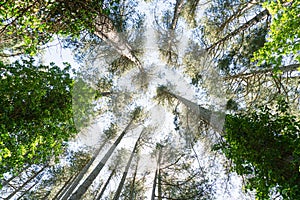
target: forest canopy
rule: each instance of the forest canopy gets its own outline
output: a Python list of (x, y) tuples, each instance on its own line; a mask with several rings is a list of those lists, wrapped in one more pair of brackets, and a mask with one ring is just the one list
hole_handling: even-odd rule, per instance
[[(300, 121), (299, 117), (300, 81), (300, 47), (299, 42), (300, 0), (266, 0), (262, 1), (216, 0), (174, 0), (170, 1), (116, 0), (111, 1), (101, 0), (9, 0), (0, 3), (0, 195), (7, 199), (57, 199), (61, 200), (94, 199), (215, 199), (219, 198), (238, 199), (296, 199), (300, 197)], [(74, 61), (61, 65), (57, 63), (44, 64), (46, 50), (54, 52), (51, 46), (56, 40), (62, 51), (71, 50)]]

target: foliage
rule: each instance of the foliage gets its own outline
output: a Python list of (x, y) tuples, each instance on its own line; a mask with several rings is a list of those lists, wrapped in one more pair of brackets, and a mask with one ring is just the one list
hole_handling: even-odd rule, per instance
[[(37, 51), (39, 46), (48, 43), (54, 35), (60, 35), (77, 37), (84, 30), (94, 31), (94, 18), (100, 15), (109, 15), (117, 8), (118, 0), (104, 3), (104, 0), (88, 0), (84, 1), (78, 0), (68, 0), (64, 1), (58, 0), (49, 0), (36, 1), (24, 0), (18, 1), (10, 0), (0, 4), (0, 23), (1, 47), (1, 56), (6, 56), (24, 53), (34, 55)], [(8, 54), (6, 50), (11, 51)]]
[(72, 117), (72, 89), (73, 81), (69, 73), (70, 67), (68, 64), (63, 70), (53, 64), (49, 66), (41, 65), (35, 65), (33, 58), (25, 59), (6, 65), (0, 62), (0, 86), (0, 97), (1, 101), (0, 110), (0, 139), (0, 176), (7, 172), (13, 172), (22, 167), (24, 164), (43, 163), (51, 157), (59, 155), (66, 141), (76, 133), (76, 131)]
[(239, 175), (245, 175), (247, 179), (246, 189), (256, 189), (258, 199), (269, 199), (271, 194), (271, 190), (275, 188), (285, 199), (297, 199), (300, 194), (300, 175), (299, 171), (300, 163), (300, 139), (299, 135), (300, 131), (300, 121), (294, 116), (290, 114), (288, 105), (283, 101), (279, 101), (277, 105), (277, 109), (275, 113), (267, 106), (262, 107), (259, 111), (242, 114), (230, 115), (226, 117), (224, 141), (216, 145), (216, 149), (220, 149), (225, 153), (226, 157), (232, 160), (234, 164), (232, 170), (236, 171)]
[(264, 63), (270, 64), (274, 64), (278, 68), (282, 64), (284, 57), (291, 56), (300, 63), (300, 55), (299, 57), (300, 45), (299, 41), (300, 31), (299, 27), (300, 21), (300, 13), (299, 0), (291, 1), (278, 1), (270, 0), (263, 3), (263, 5), (269, 12), (272, 16), (272, 22), (270, 26), (268, 41), (264, 46), (253, 55), (255, 55), (254, 60), (257, 60), (259, 64)]

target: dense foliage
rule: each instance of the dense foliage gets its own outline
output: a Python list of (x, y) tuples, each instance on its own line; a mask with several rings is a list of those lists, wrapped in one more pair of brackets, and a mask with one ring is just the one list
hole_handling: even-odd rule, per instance
[(234, 115), (229, 115), (226, 117), (224, 141), (216, 146), (216, 149), (220, 149), (225, 153), (226, 157), (233, 161), (232, 170), (246, 178), (246, 188), (251, 190), (256, 189), (258, 199), (269, 199), (274, 188), (286, 199), (297, 199), (300, 194), (300, 135), (300, 121), (294, 116), (289, 113), (289, 109), (287, 103), (283, 101), (279, 101), (275, 112), (267, 106), (262, 107), (260, 111)]
[(53, 64), (49, 66), (38, 64), (32, 59), (25, 59), (9, 64), (5, 65), (1, 62), (0, 95), (1, 100), (0, 111), (0, 121), (1, 127), (0, 144), (1, 148), (0, 153), (0, 177), (6, 172), (20, 170), (24, 164), (43, 163), (52, 157), (60, 154), (65, 141), (76, 133), (76, 131), (72, 117), (72, 89), (73, 81), (70, 75), (70, 67), (68, 64), (63, 70)]
[(94, 28), (95, 18), (102, 15), (109, 15), (113, 10), (117, 8), (118, 1), (111, 1), (104, 3), (104, 0), (89, 0), (85, 1), (77, 0), (45, 0), (39, 1), (23, 0), (19, 1), (9, 0), (0, 4), (0, 36), (1, 34), (0, 56), (6, 56), (23, 54), (24, 53), (34, 55), (39, 49), (53, 38), (53, 36), (58, 35), (77, 37), (85, 30), (93, 32)]
[(300, 55), (299, 57), (300, 45), (299, 41), (300, 31), (299, 27), (300, 21), (300, 6), (299, 8), (300, 0), (290, 1), (272, 1), (270, 0), (263, 3), (263, 5), (269, 12), (272, 16), (272, 20), (268, 37), (264, 47), (257, 51), (254, 57), (261, 63), (274, 64), (277, 68), (284, 63), (284, 58), (288, 56), (292, 57), (293, 60), (300, 62)]

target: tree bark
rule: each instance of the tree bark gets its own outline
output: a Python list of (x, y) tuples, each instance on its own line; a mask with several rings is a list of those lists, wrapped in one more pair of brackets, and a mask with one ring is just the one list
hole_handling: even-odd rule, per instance
[(162, 155), (162, 150), (161, 148), (163, 147), (160, 147), (159, 152), (158, 167), (158, 178), (157, 176), (158, 180), (158, 200), (162, 200), (162, 188), (161, 179), (162, 181), (161, 172), (161, 166), (160, 168)]
[(155, 200), (155, 197), (156, 183), (157, 178), (158, 170), (157, 168), (155, 171), (155, 176), (154, 177), (152, 191), (151, 200)]
[[(159, 174), (160, 164), (162, 156), (161, 153), (162, 150), (160, 149), (163, 147), (158, 147), (160, 148), (159, 151), (158, 159), (156, 168), (155, 173), (153, 184), (152, 191), (151, 200), (155, 200), (155, 194), (156, 186)], [(161, 190), (161, 185), (160, 188)]]
[(77, 176), (73, 182), (72, 180), (72, 182), (66, 193), (62, 196), (62, 200), (67, 200), (69, 196), (73, 193), (74, 189), (79, 185), (79, 183), (87, 172), (90, 167), (93, 163), (105, 145), (107, 141), (106, 139), (102, 144), (96, 151), (93, 156), (90, 160), (84, 167), (81, 171)]
[(76, 177), (70, 176), (68, 180), (67, 180), (63, 186), (56, 194), (53, 199), (61, 199), (61, 198), (66, 191), (70, 186), (70, 185), (75, 178), (76, 180)]
[(34, 187), (40, 182), (36, 181), (31, 187), (30, 185), (30, 189), (29, 187), (25, 192), (24, 191), (22, 195), (17, 198), (17, 200), (23, 199), (21, 198), (26, 194)]
[(125, 41), (121, 37), (119, 33), (117, 32), (111, 19), (104, 15), (100, 15), (96, 20), (96, 29), (95, 33), (96, 35), (107, 43), (111, 45), (119, 54), (124, 56), (126, 57), (138, 66), (139, 69), (143, 72), (144, 72), (144, 70), (138, 58), (132, 53), (132, 49), (130, 45)]
[(136, 142), (131, 154), (124, 171), (120, 182), (116, 192), (115, 193), (114, 198), (113, 196), (113, 200), (118, 200), (121, 194), (122, 189), (125, 182), (125, 180), (127, 176), (129, 169), (135, 153), (136, 153), (137, 148), (139, 144), (140, 138), (141, 140), (142, 132)]
[(268, 13), (269, 12), (265, 9), (247, 22), (230, 33), (223, 38), (214, 43), (207, 48), (205, 49), (208, 51), (212, 50), (213, 49), (217, 46), (221, 44), (230, 39), (239, 33), (240, 33), (250, 27), (261, 21), (263, 19), (267, 17)]
[(9, 195), (9, 196), (3, 199), (8, 200), (10, 199), (16, 194), (29, 183), (34, 179), (49, 166), (47, 165), (44, 166), (36, 173), (32, 176), (26, 181), (16, 190)]
[(105, 183), (102, 189), (101, 190), (101, 191), (97, 197), (96, 200), (101, 200), (101, 198), (105, 191), (110, 181), (114, 175), (116, 171), (116, 168), (114, 168), (111, 173), (109, 177)]
[(133, 178), (130, 190), (129, 199), (131, 200), (135, 200), (134, 197), (134, 192), (135, 182), (137, 174), (138, 165), (139, 161), (139, 157), (137, 157), (137, 161), (135, 169), (133, 176)]
[(190, 111), (197, 116), (216, 131), (220, 133), (224, 132), (223, 131), (223, 122), (225, 118), (225, 113), (219, 112), (214, 112), (203, 107), (191, 101), (173, 93), (167, 90), (164, 91), (166, 92), (179, 101), (185, 105), (188, 109)]
[(173, 18), (172, 20), (170, 29), (172, 30), (176, 30), (175, 29), (177, 25), (178, 19), (181, 11), (183, 7), (184, 1), (182, 0), (176, 0), (176, 4), (175, 5)]
[(120, 142), (124, 136), (127, 132), (133, 121), (132, 119), (117, 139), (105, 155), (97, 165), (91, 173), (79, 187), (75, 193), (70, 197), (70, 200), (79, 200), (84, 194), (87, 190), (89, 186), (93, 183), (94, 180), (98, 175), (106, 163), (108, 159), (109, 159)]

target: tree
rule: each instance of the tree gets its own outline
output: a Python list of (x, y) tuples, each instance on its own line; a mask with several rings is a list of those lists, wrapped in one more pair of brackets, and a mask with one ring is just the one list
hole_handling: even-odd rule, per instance
[(109, 159), (116, 148), (124, 136), (127, 132), (134, 120), (137, 120), (140, 114), (141, 110), (141, 108), (137, 108), (133, 111), (132, 116), (132, 118), (131, 118), (129, 123), (118, 137), (117, 139), (104, 156), (99, 162), (92, 172), (90, 174), (78, 188), (75, 193), (72, 194), (70, 198), (70, 200), (74, 199), (78, 199), (87, 191), (88, 187), (89, 187), (100, 172), (106, 163), (108, 159)]
[(300, 56), (296, 54), (299, 52), (300, 48), (299, 41), (297, 41), (299, 37), (300, 33), (298, 26), (300, 22), (299, 15), (300, 15), (299, 0), (295, 1), (282, 1), (284, 2), (276, 1), (278, 2), (270, 1), (266, 1), (262, 4), (269, 12), (272, 16), (272, 21), (270, 27), (268, 40), (265, 44), (263, 48), (260, 49), (254, 54), (255, 56), (253, 60), (258, 60), (259, 64), (263, 63), (275, 65), (278, 71), (278, 67), (282, 65), (284, 58), (289, 57), (291, 54), (294, 61), (300, 62)]
[(63, 70), (51, 63), (51, 66), (39, 65), (34, 64), (35, 61), (31, 58), (5, 65), (1, 61), (0, 96), (2, 101), (0, 110), (1, 138), (0, 147), (1, 145), (0, 158), (1, 162), (0, 166), (0, 176), (7, 172), (16, 172), (26, 164), (44, 163), (54, 156), (58, 156), (62, 151), (65, 142), (77, 132), (72, 117), (72, 89), (73, 81), (69, 74), (70, 66), (67, 65)]
[(123, 166), (123, 162), (125, 161), (126, 157), (126, 153), (125, 149), (122, 148), (122, 149), (118, 151), (116, 155), (112, 158), (111, 165), (110, 163), (109, 169), (111, 172), (109, 176), (106, 180), (99, 194), (94, 197), (96, 198), (94, 199), (99, 200), (103, 199), (103, 195), (107, 188), (110, 183), (111, 179), (120, 171)]
[(106, 130), (104, 134), (106, 135), (106, 137), (101, 145), (97, 148), (92, 157), (89, 161), (80, 172), (72, 182), (71, 184), (64, 195), (60, 198), (62, 198), (62, 200), (67, 200), (68, 198), (73, 192), (83, 178), (87, 173), (87, 171), (88, 171), (95, 160), (100, 152), (101, 152), (103, 148), (111, 138), (115, 137), (116, 132), (115, 128), (117, 128), (112, 124), (108, 130)]
[(126, 178), (127, 175), (132, 161), (134, 156), (138, 150), (138, 146), (143, 132), (143, 130), (140, 134), (140, 135), (136, 142), (131, 154), (124, 171), (120, 182), (118, 187), (116, 191), (113, 199), (116, 200), (118, 200), (121, 194), (122, 189), (124, 185)]
[[(52, 1), (31, 1), (24, 0), (20, 1), (7, 1), (1, 4), (0, 16), (1, 18), (0, 26), (1, 42), (1, 56), (4, 57), (26, 53), (27, 54), (35, 54), (40, 48), (40, 46), (52, 40), (54, 35), (60, 35), (78, 37), (80, 33), (86, 30), (92, 31), (95, 30), (95, 18), (104, 15), (108, 15), (114, 12), (115, 6), (120, 1), (112, 1), (108, 3), (105, 3), (101, 0), (95, 0), (83, 2), (79, 0), (73, 1), (62, 1), (58, 0)], [(7, 49), (9, 53), (6, 52)]]
[(227, 115), (226, 118), (224, 140), (216, 145), (216, 149), (220, 149), (226, 156), (233, 161), (232, 170), (236, 171), (239, 175), (243, 175), (247, 179), (246, 188), (251, 190), (255, 189), (258, 198), (263, 199), (267, 199), (272, 198), (272, 190), (276, 190), (283, 198), (292, 199), (299, 197), (299, 185), (300, 179), (299, 168), (300, 164), (299, 157), (299, 149), (300, 141), (299, 137), (300, 123), (297, 118), (289, 113), (289, 108), (287, 103), (283, 101), (279, 101), (275, 113), (273, 113), (269, 106), (264, 106), (258, 111), (253, 111), (249, 113), (243, 113), (235, 115)]
[[(27, 185), (28, 187), (28, 184), (34, 180), (36, 181), (34, 182), (38, 182), (38, 181), (34, 179), (37, 179), (39, 176), (40, 178), (41, 173), (45, 173), (45, 168), (46, 170), (48, 166), (47, 164), (43, 166), (38, 170), (39, 171), (33, 173), (33, 175), (32, 175), (23, 183), (16, 189), (12, 192), (6, 197), (4, 198), (8, 200), (15, 196), (17, 193), (22, 191), (22, 189), (24, 189)], [(32, 188), (31, 185), (29, 191)], [(34, 183), (33, 185), (35, 185)]]
[(170, 104), (173, 98), (179, 101), (185, 105), (188, 109), (189, 110), (203, 121), (210, 126), (215, 130), (220, 133), (221, 133), (223, 128), (222, 119), (224, 117), (224, 113), (220, 112), (215, 112), (200, 106), (193, 102), (189, 101), (189, 100), (184, 98), (169, 91), (167, 87), (165, 86), (161, 86), (157, 88), (157, 94), (156, 98), (160, 101), (162, 101), (167, 100)]
[(28, 199), (47, 199), (46, 196), (50, 199), (61, 199), (61, 197), (66, 191), (76, 177), (88, 162), (91, 156), (89, 152), (80, 150), (76, 152), (72, 151), (67, 151), (63, 153), (67, 162), (65, 164), (61, 164), (49, 166), (42, 177), (40, 177), (39, 184), (29, 192), (23, 195)]

